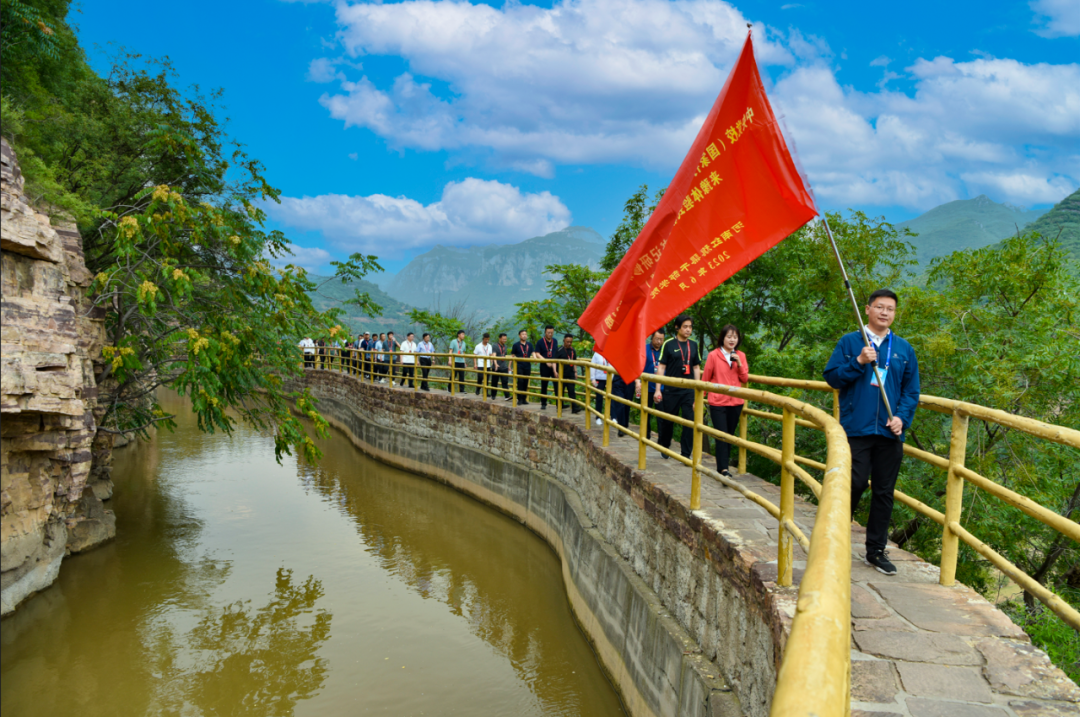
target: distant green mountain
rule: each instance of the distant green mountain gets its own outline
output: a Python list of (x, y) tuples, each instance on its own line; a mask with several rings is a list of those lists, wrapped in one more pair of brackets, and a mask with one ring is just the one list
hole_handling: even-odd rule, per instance
[(916, 247), (916, 257), (921, 268), (925, 268), (932, 258), (949, 254), (957, 250), (980, 248), (993, 244), (1013, 234), (1019, 229), (1023, 229), (1044, 214), (1047, 210), (1031, 210), (995, 202), (983, 194), (973, 199), (953, 201), (939, 206), (911, 220), (897, 224), (897, 228), (907, 228), (919, 235), (909, 240)]
[(1026, 231), (1036, 231), (1045, 239), (1057, 239), (1072, 256), (1074, 274), (1080, 274), (1080, 189), (1068, 196), (1035, 221), (1026, 227)]
[(468, 313), (475, 312), (482, 320), (493, 322), (499, 318), (511, 318), (516, 312), (515, 303), (545, 298), (547, 275), (543, 273), (546, 265), (574, 263), (598, 267), (605, 248), (604, 238), (593, 230), (585, 227), (570, 227), (563, 230), (513, 244), (463, 248), (439, 246), (415, 258), (386, 285), (386, 293), (399, 301), (423, 308), (439, 308), (444, 311), (459, 304)]
[[(364, 280), (342, 284), (339, 280), (327, 282), (318, 292), (311, 294), (313, 304), (320, 312), (332, 308), (342, 308), (346, 313), (342, 322), (347, 326), (352, 337), (363, 331), (394, 331), (400, 338), (408, 331), (415, 331), (419, 328), (408, 319), (408, 312), (412, 307), (394, 299), (373, 283)], [(373, 317), (360, 314), (354, 305), (347, 305), (342, 302), (353, 297), (356, 290), (367, 293), (383, 310), (379, 316)], [(317, 285), (329, 278), (312, 275), (308, 277)]]

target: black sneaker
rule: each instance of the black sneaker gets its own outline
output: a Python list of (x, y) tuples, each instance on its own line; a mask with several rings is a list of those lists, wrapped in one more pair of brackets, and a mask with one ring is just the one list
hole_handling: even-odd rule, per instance
[(864, 556), (864, 563), (878, 570), (881, 574), (892, 576), (897, 574), (897, 570), (893, 563), (889, 560), (887, 551), (876, 551), (872, 552), (868, 551)]

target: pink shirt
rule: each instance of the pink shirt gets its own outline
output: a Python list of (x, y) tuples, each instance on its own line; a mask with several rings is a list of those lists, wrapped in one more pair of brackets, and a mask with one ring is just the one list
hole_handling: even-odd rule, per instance
[[(701, 380), (708, 382), (740, 387), (747, 385), (749, 372), (745, 354), (741, 351), (735, 351), (740, 361), (732, 367), (720, 348), (709, 352)], [(715, 406), (735, 406), (744, 404), (745, 400), (720, 393), (707, 393), (708, 405)]]

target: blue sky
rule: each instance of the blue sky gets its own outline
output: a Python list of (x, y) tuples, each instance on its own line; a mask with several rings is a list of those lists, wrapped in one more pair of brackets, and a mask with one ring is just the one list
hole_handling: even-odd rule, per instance
[(97, 69), (107, 71), (110, 43), (147, 56), (170, 57), (184, 84), (223, 89), (230, 132), (266, 165), (269, 181), (283, 191), (283, 204), (272, 208), (273, 222), (297, 243), (297, 260), (313, 270), (353, 251), (375, 253), (392, 272), (435, 244), (462, 246), (514, 242), (572, 224), (592, 227), (607, 237), (619, 222), (624, 201), (639, 186), (662, 187), (670, 180), (731, 68), (751, 21), (759, 65), (822, 210), (856, 208), (900, 222), (946, 201), (986, 194), (997, 201), (1048, 207), (1080, 186), (1080, 2), (1065, 0), (1022, 2), (721, 2), (717, 0), (570, 0), (552, 3), (479, 3), (421, 0), (390, 3), (187, 0), (183, 6), (100, 0), (77, 7), (70, 18)]

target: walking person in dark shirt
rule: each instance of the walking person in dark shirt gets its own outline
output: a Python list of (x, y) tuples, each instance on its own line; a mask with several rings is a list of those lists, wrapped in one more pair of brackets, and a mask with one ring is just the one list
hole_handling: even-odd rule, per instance
[[(562, 369), (563, 387), (563, 395), (572, 401), (576, 399), (576, 388), (577, 366), (571, 365), (557, 365)], [(562, 360), (573, 361), (577, 360), (577, 353), (572, 344), (573, 340), (571, 334), (565, 334), (562, 346), (556, 351), (555, 358)], [(571, 403), (572, 413), (576, 414), (583, 410), (581, 406)], [(556, 393), (559, 387), (556, 383)]]
[[(516, 384), (517, 406), (528, 404), (527, 394), (532, 368), (531, 362), (525, 361), (516, 361)], [(524, 359), (532, 357), (534, 353), (534, 347), (528, 339), (528, 333), (523, 328), (518, 335), (519, 339), (511, 348), (511, 354), (517, 358)]]
[[(665, 338), (665, 331), (662, 326), (654, 332), (645, 348), (646, 352), (646, 361), (643, 374), (655, 374), (659, 363), (660, 355)], [(647, 392), (647, 408), (653, 408), (660, 404), (654, 397), (658, 387), (663, 392), (663, 385), (650, 382), (642, 389)], [(651, 439), (652, 427), (652, 417), (646, 419), (646, 439)], [(659, 429), (659, 417), (656, 423)]]
[(500, 333), (497, 341), (493, 348), (494, 356), (497, 357), (495, 363), (495, 373), (493, 377), (492, 385), (497, 393), (499, 383), (501, 383), (503, 390), (505, 401), (511, 401), (513, 396), (510, 390), (510, 372), (509, 361), (504, 358), (508, 355), (507, 334)]
[[(675, 321), (676, 336), (667, 340), (661, 349), (660, 362), (657, 367), (656, 375), (677, 378), (698, 380), (701, 374), (700, 357), (696, 343), (690, 339), (692, 333), (693, 323), (689, 316), (681, 315)], [(694, 417), (694, 390), (687, 388), (674, 387), (669, 385), (661, 393), (659, 385), (654, 393), (654, 400), (661, 405), (661, 410), (670, 415), (677, 415), (692, 421)], [(662, 419), (658, 421), (659, 434), (658, 443), (665, 448), (670, 447), (673, 435), (674, 425), (672, 421)], [(692, 457), (694, 431), (683, 426), (681, 437), (681, 456), (688, 458)]]
[[(890, 290), (881, 289), (872, 293), (865, 308), (867, 319), (865, 340), (857, 331), (842, 336), (822, 373), (828, 384), (839, 391), (840, 421), (848, 437), (852, 458), (851, 485), (851, 508), (853, 516), (863, 495), (869, 484), (872, 494), (867, 524), (864, 562), (886, 575), (895, 575), (897, 571), (886, 550), (894, 500), (894, 491), (902, 459), (905, 431), (911, 425), (919, 401), (920, 381), (916, 354), (908, 342), (891, 331), (898, 302), (898, 296)], [(881, 396), (882, 384), (894, 416), (890, 419)], [(878, 383), (874, 362), (884, 384)]]
[[(554, 326), (547, 325), (544, 331), (544, 335), (534, 347), (533, 358), (549, 361), (556, 358), (556, 354), (559, 349), (558, 343), (554, 340)], [(556, 364), (544, 362), (540, 366), (540, 378), (541, 410), (546, 410), (547, 401), (546, 399), (548, 383), (556, 378)]]

